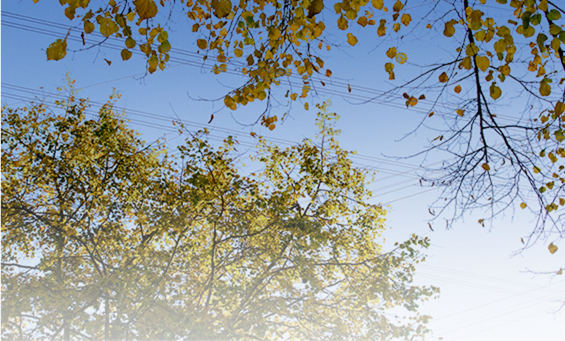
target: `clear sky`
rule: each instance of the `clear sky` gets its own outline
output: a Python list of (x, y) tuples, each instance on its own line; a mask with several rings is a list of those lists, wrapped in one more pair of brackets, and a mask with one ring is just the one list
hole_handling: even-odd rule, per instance
[[(352, 48), (345, 44), (326, 57), (326, 65), (334, 72), (333, 82), (327, 84), (311, 102), (332, 101), (331, 110), (340, 114), (341, 142), (346, 149), (357, 150), (361, 156), (354, 158), (355, 163), (379, 170), (376, 181), (370, 185), (376, 202), (389, 204), (387, 243), (403, 240), (413, 233), (431, 238), (432, 245), (427, 252), (427, 261), (417, 267), (416, 283), (438, 286), (442, 290), (439, 298), (424, 305), (421, 311), (433, 315), (430, 327), (435, 333), (428, 340), (532, 340), (565, 340), (565, 308), (555, 313), (565, 300), (565, 276), (536, 275), (528, 270), (539, 272), (555, 271), (564, 265), (565, 245), (553, 256), (546, 250), (550, 240), (542, 240), (535, 247), (515, 255), (522, 245), (519, 239), (532, 231), (533, 217), (523, 210), (510, 211), (485, 227), (477, 223), (484, 212), (471, 212), (446, 231), (442, 218), (433, 223), (433, 231), (428, 227), (429, 207), (440, 193), (436, 190), (418, 186), (419, 165), (433, 163), (447, 155), (433, 154), (426, 161), (421, 158), (396, 160), (390, 156), (406, 156), (420, 151), (434, 135), (424, 128), (398, 142), (401, 137), (413, 130), (425, 116), (420, 110), (406, 110), (402, 98), (386, 103), (378, 98), (364, 104), (359, 103), (374, 97), (391, 86), (383, 67), (385, 59), (382, 46), (375, 42), (374, 32), (370, 35), (360, 34), (359, 44)], [(172, 44), (185, 51), (173, 51), (170, 57), (176, 57), (165, 70), (144, 77), (145, 63), (137, 57), (122, 63), (118, 50), (103, 47), (70, 54), (63, 61), (47, 63), (45, 49), (53, 41), (66, 35), (70, 23), (55, 1), (10, 0), (2, 3), (1, 58), (2, 105), (19, 106), (34, 98), (53, 99), (56, 88), (63, 85), (68, 72), (83, 95), (95, 103), (104, 101), (115, 87), (123, 96), (118, 105), (125, 108), (133, 126), (149, 141), (167, 134), (171, 147), (176, 143), (171, 121), (179, 117), (192, 129), (208, 126), (214, 136), (224, 139), (228, 134), (236, 135), (242, 145), (253, 143), (249, 133), (254, 131), (281, 143), (295, 142), (314, 134), (315, 110), (305, 111), (301, 104), (295, 104), (290, 112), (283, 96), (286, 89), (278, 92), (280, 103), (274, 103), (271, 114), (280, 116), (289, 111), (289, 118), (272, 133), (263, 127), (246, 125), (254, 122), (264, 107), (261, 102), (234, 112), (223, 108), (223, 103), (198, 99), (219, 99), (230, 89), (244, 81), (240, 76), (216, 76), (201, 61), (184, 16), (173, 16), (170, 37)], [(447, 47), (434, 45), (433, 35), (423, 40), (414, 39), (404, 44), (410, 62), (431, 62), (436, 51), (445, 52)], [(344, 42), (346, 38), (329, 25), (329, 32), (336, 43)], [(432, 117), (427, 123), (440, 125), (444, 123), (440, 118)], [(75, 30), (68, 39), (81, 39)], [(213, 112), (214, 121), (207, 124)], [(508, 115), (515, 108), (508, 106)], [(406, 76), (400, 71), (397, 78)], [(349, 94), (346, 83), (352, 86)], [(109, 66), (104, 59), (113, 61)]]

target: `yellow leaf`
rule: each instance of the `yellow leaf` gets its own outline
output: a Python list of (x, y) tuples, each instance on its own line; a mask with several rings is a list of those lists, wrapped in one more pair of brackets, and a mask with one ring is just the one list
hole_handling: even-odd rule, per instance
[(493, 82), (490, 87), (490, 95), (494, 100), (498, 99), (501, 95), (502, 93), (500, 88), (496, 86), (496, 82)]
[(426, 26), (426, 28), (431, 29), (432, 27), (432, 25), (428, 23)]
[(454, 88), (454, 90), (458, 95), (461, 91), (461, 87), (462, 86), (458, 85)]
[(309, 105), (307, 101), (304, 106), (305, 110), (309, 110)]
[(452, 20), (449, 21), (445, 23), (445, 27), (443, 33), (446, 37), (451, 37), (455, 34), (455, 30), (454, 26), (457, 22), (457, 21), (452, 19)]
[(509, 66), (507, 65), (502, 65), (499, 70), (500, 72), (506, 76), (508, 76), (511, 70)]
[(132, 55), (132, 52), (127, 49), (123, 49), (121, 52), (121, 56), (124, 61), (130, 59)]
[(367, 18), (364, 16), (363, 16), (358, 19), (357, 23), (363, 27), (365, 27), (367, 24)]
[(540, 82), (540, 86), (539, 91), (542, 96), (549, 96), (551, 93), (551, 88), (549, 84), (548, 84), (545, 80), (545, 79)]
[(479, 50), (477, 46), (473, 43), (469, 43), (466, 48), (466, 52), (467, 56), (473, 56), (477, 54)]
[(58, 39), (48, 47), (46, 51), (47, 56), (47, 60), (59, 60), (63, 59), (66, 55), (67, 51), (66, 52), (67, 45), (66, 40)]
[(208, 44), (207, 45), (207, 41), (203, 39), (198, 39), (197, 42), (197, 46), (201, 49), (206, 49)]
[(332, 71), (328, 69), (327, 69), (325, 73), (326, 77), (330, 77), (332, 75)]
[(71, 20), (73, 20), (75, 16), (76, 9), (77, 8), (69, 6), (71, 7), (67, 7), (64, 12), (66, 17), (70, 19)]
[(134, 48), (136, 45), (136, 41), (130, 37), (128, 37), (125, 42), (126, 47), (130, 48)]
[(393, 26), (393, 30), (396, 32), (398, 32), (400, 30), (401, 26), (399, 23), (395, 23)]
[(445, 72), (443, 72), (439, 77), (439, 81), (442, 83), (444, 83), (448, 82), (449, 78)]
[(84, 22), (84, 32), (88, 34), (92, 32), (93, 31), (95, 27), (93, 23), (87, 20), (85, 21)]
[(483, 162), (482, 167), (485, 171), (489, 171), (490, 170), (490, 166), (486, 163), (484, 163)]
[(563, 269), (561, 267), (560, 270), (555, 274), (560, 275), (564, 274), (563, 273)]
[(357, 39), (352, 33), (348, 33), (347, 35), (348, 39), (347, 40), (349, 44), (353, 46), (357, 44), (358, 40)]
[(150, 19), (151, 18), (155, 17), (158, 11), (156, 4), (151, 0), (136, 0), (132, 2), (135, 5), (137, 14), (139, 15), (140, 20)]
[(489, 81), (493, 80), (493, 72), (494, 71), (490, 70), (488, 75), (485, 78), (486, 81), (491, 82)]
[(372, 3), (373, 7), (374, 7), (379, 10), (382, 10), (384, 6), (384, 1), (382, 0), (372, 0)]
[(523, 210), (524, 209), (527, 207), (527, 204), (523, 202), (520, 204), (520, 206)]
[(555, 109), (555, 114), (559, 116), (560, 115), (564, 112), (565, 112), (565, 104), (563, 102), (559, 101), (558, 101), (555, 106), (554, 111)]
[(392, 47), (388, 49), (386, 53), (387, 56), (392, 59), (393, 58), (395, 57), (397, 53), (397, 49), (394, 47)]
[(320, 13), (324, 7), (323, 0), (313, 0), (310, 4), (310, 5), (308, 9), (308, 17), (311, 18)]
[(341, 15), (337, 22), (338, 26), (338, 28), (342, 30), (346, 30), (348, 27), (347, 19), (346, 19), (342, 16)]
[(211, 7), (212, 7), (214, 11), (214, 15), (218, 18), (223, 18), (228, 17), (231, 12), (231, 9), (232, 5), (230, 0), (212, 0), (211, 3)]
[(466, 70), (470, 70), (472, 67), (472, 62), (470, 57), (466, 57), (460, 62), (459, 67), (461, 68), (465, 68)]
[(96, 19), (98, 23), (100, 26), (100, 32), (103, 36), (108, 37), (109, 37), (113, 34), (118, 32), (119, 28), (117, 24), (110, 18), (106, 18), (99, 15)]
[(240, 49), (236, 49), (235, 48), (234, 53), (236, 57), (241, 57), (243, 55), (243, 51)]
[(464, 114), (465, 110), (461, 109), (457, 109), (456, 111), (459, 116), (464, 116)]
[(412, 19), (411, 18), (410, 14), (403, 14), (401, 18), (401, 23), (405, 25), (406, 26), (408, 26), (410, 23)]
[(490, 61), (489, 61), (488, 57), (482, 56), (477, 56), (476, 59), (477, 67), (483, 71), (484, 72), (487, 70), (490, 65)]
[(156, 55), (153, 55), (148, 61), (148, 67), (147, 69), (149, 73), (151, 73), (155, 72), (159, 63), (159, 61)]
[(393, 11), (398, 12), (404, 8), (404, 5), (398, 0), (397, 0), (395, 4), (393, 6)]
[(224, 104), (229, 108), (232, 110), (236, 110), (237, 107), (235, 102), (232, 97), (228, 95), (224, 99)]
[(399, 64), (403, 64), (407, 61), (407, 57), (405, 53), (398, 53), (396, 56), (396, 60)]
[(552, 243), (550, 243), (549, 247), (548, 245), (548, 249), (552, 255), (553, 254), (558, 250), (558, 247)]
[(256, 137), (257, 135), (257, 133), (253, 132), (252, 132), (249, 134), (253, 137)]
[(386, 34), (386, 28), (385, 23), (386, 25), (386, 20), (381, 18), (379, 26), (377, 29), (377, 33), (379, 37), (380, 37)]
[(540, 171), (541, 171), (539, 167), (535, 166), (533, 168), (534, 173), (540, 173)]

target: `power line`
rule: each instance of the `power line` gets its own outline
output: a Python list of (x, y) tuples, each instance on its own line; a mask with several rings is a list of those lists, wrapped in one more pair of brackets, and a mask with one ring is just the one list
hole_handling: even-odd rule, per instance
[[(249, 138), (245, 132), (240, 131), (208, 124), (201, 124), (201, 123), (184, 119), (175, 119), (171, 117), (150, 112), (133, 109), (129, 109), (122, 107), (115, 107), (116, 110), (123, 110), (130, 114), (136, 114), (134, 115), (154, 119), (164, 119), (177, 121), (188, 126), (199, 127), (205, 126), (215, 130), (235, 134), (246, 134), (241, 137)], [(410, 167), (414, 169), (426, 169), (422, 166), (419, 166), (412, 164), (396, 161), (392, 161), (387, 159), (367, 155), (357, 154), (349, 154), (353, 158), (376, 163), (402, 167)], [(2, 86), (14, 91), (19, 91), (33, 95), (38, 96), (57, 97), (61, 97), (62, 95), (55, 93), (46, 92), (8, 83), (2, 83)], [(270, 137), (266, 140), (288, 145), (295, 145), (297, 141), (273, 137)], [(93, 104), (102, 106), (104, 103), (93, 101), (89, 101)], [(394, 175), (399, 173), (395, 170), (390, 170)]]
[[(525, 307), (516, 309), (509, 312), (473, 323), (469, 324), (465, 326), (450, 330), (449, 331), (437, 334), (449, 334), (458, 331), (462, 329), (489, 321), (495, 318), (526, 309), (542, 303), (547, 303), (545, 302), (539, 302), (537, 303), (531, 304)], [(520, 317), (516, 319), (500, 323), (492, 327), (483, 329), (478, 331), (453, 340), (452, 341), (460, 340), (465, 338), (471, 336), (502, 326), (506, 324), (518, 321), (526, 318), (531, 316), (539, 314), (543, 312), (547, 312), (547, 309), (543, 309), (532, 314)]]

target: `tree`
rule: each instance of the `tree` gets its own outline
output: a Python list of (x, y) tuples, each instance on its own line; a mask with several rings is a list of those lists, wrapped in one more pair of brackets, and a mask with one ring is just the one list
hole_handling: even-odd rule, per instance
[[(440, 169), (445, 175), (439, 179), (422, 178), (429, 184), (443, 186), (445, 190), (439, 201), (440, 211), (451, 207), (454, 219), (475, 208), (487, 209), (491, 214), (480, 223), (518, 205), (535, 213), (537, 220), (525, 248), (542, 237), (562, 238), (565, 234), (562, 218), (565, 176), (563, 140), (565, 62), (562, 45), (565, 41), (562, 16), (564, 9), (554, 2), (546, 0), (419, 1), (345, 0), (330, 5), (322, 0), (259, 0), (235, 2), (228, 0), (171, 2), (147, 0), (103, 2), (105, 6), (98, 7), (88, 1), (62, 0), (67, 18), (83, 26), (84, 33), (89, 34), (97, 28), (104, 37), (114, 36), (124, 39), (126, 48), (120, 54), (126, 61), (137, 47), (146, 56), (148, 72), (165, 68), (171, 49), (165, 24), (171, 11), (185, 11), (198, 46), (205, 54), (204, 58), (216, 58), (215, 74), (226, 72), (228, 64), (241, 60), (247, 65), (240, 70), (248, 78), (244, 85), (225, 95), (224, 102), (230, 110), (258, 99), (270, 103), (272, 86), (294, 73), (299, 74), (303, 85), (301, 91), (286, 94), (293, 101), (306, 97), (319, 81), (333, 74), (326, 68), (319, 49), (330, 49), (334, 44), (326, 38), (326, 28), (337, 23), (338, 29), (347, 32), (347, 43), (357, 45), (358, 39), (351, 31), (353, 27), (375, 28), (384, 48), (380, 51), (392, 60), (383, 66), (391, 81), (395, 79), (395, 67), (403, 67), (417, 75), (387, 92), (393, 99), (403, 96), (407, 106), (427, 104), (429, 116), (444, 116), (447, 124), (430, 123), (434, 129), (444, 130), (425, 152), (442, 150), (455, 156)], [(404, 37), (409, 35), (424, 39), (446, 39), (444, 44), (455, 52), (439, 54), (435, 65), (404, 64), (409, 56), (402, 52)], [(48, 59), (59, 60), (67, 54), (66, 38), (57, 40), (47, 50)], [(510, 97), (525, 99), (522, 115), (501, 114)], [(277, 116), (268, 117), (266, 110), (261, 116), (261, 124), (274, 130)], [(485, 15), (491, 7), (497, 10), (492, 18)], [(417, 34), (427, 31), (439, 33), (435, 35)], [(430, 11), (422, 11), (422, 6), (429, 6)]]
[[(262, 172), (240, 176), (234, 154), (235, 140), (230, 136), (217, 148), (207, 142), (205, 130), (191, 135), (178, 149), (178, 158), (168, 153), (162, 140), (146, 145), (113, 109), (116, 94), (88, 121), (89, 104), (72, 90), (68, 98), (51, 111), (45, 104), (35, 104), (28, 108), (2, 108), (2, 337), (24, 339), (233, 339), (380, 339), (424, 337), (428, 316), (417, 313), (418, 304), (437, 293), (437, 288), (411, 285), (415, 264), (424, 259), (418, 250), (429, 246), (428, 240), (413, 236), (386, 253), (379, 241), (384, 228), (384, 209), (366, 202), (371, 193), (364, 187), (368, 172), (353, 168), (347, 152), (338, 146), (334, 124), (337, 117), (320, 105), (318, 141), (308, 140), (284, 150), (258, 137), (259, 149), (251, 157)], [(401, 309), (410, 316), (409, 322), (396, 316)], [(388, 308), (395, 308), (395, 314), (386, 314)]]

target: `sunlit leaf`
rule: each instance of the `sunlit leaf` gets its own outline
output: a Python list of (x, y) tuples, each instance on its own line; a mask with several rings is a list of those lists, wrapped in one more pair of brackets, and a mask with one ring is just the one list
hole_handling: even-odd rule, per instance
[(347, 36), (348, 37), (347, 40), (349, 44), (353, 46), (357, 44), (358, 40), (352, 33), (348, 33)]
[(446, 37), (451, 37), (455, 34), (455, 30), (454, 25), (458, 23), (457, 22), (456, 20), (451, 20), (445, 23), (445, 27), (443, 33)]
[(132, 52), (127, 49), (123, 49), (121, 52), (121, 56), (124, 61), (130, 59), (132, 55)]
[(155, 17), (158, 12), (157, 6), (156, 5), (153, 0), (134, 0), (133, 3), (136, 9), (136, 11), (140, 19), (140, 20), (144, 20), (149, 19)]
[(410, 15), (405, 13), (401, 17), (401, 23), (407, 26), (409, 25), (412, 19)]
[(228, 16), (230, 14), (232, 5), (230, 0), (212, 0), (211, 2), (211, 6), (213, 10), (214, 14), (217, 18), (224, 18)]
[(66, 55), (67, 51), (66, 52), (67, 46), (66, 40), (58, 39), (48, 47), (46, 51), (47, 56), (47, 60), (59, 60), (63, 59)]
[(476, 59), (477, 66), (481, 71), (485, 72), (488, 68), (490, 65), (490, 60), (487, 58), (489, 57), (481, 56), (477, 56)]
[(446, 73), (447, 72), (443, 72), (439, 77), (439, 81), (440, 83), (444, 83), (448, 82), (449, 78)]

